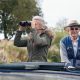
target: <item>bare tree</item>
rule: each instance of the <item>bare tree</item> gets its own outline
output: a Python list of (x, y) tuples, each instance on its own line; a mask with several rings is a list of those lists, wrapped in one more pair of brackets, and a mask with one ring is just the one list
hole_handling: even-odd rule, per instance
[(64, 19), (60, 19), (56, 24), (56, 29), (60, 31), (63, 31), (67, 23), (68, 18), (67, 20), (67, 18), (62, 18)]

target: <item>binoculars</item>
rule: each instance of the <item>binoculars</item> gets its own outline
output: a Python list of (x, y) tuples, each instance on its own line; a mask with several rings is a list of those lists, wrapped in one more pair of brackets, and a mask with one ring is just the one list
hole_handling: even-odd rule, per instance
[(31, 22), (27, 21), (21, 21), (20, 20), (19, 25), (23, 27), (31, 26)]

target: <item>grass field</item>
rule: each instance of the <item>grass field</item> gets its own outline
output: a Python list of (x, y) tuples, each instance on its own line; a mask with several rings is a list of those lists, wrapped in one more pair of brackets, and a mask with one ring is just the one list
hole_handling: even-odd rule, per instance
[[(24, 46), (24, 48), (22, 47), (18, 47), (14, 46), (13, 41), (3, 40), (1, 40), (0, 43), (0, 63), (7, 63), (16, 62), (27, 61), (28, 59), (28, 55), (27, 50)], [(48, 55), (48, 61), (51, 62), (59, 62), (60, 60), (59, 47), (59, 45), (60, 39), (66, 34), (62, 32), (56, 32), (56, 35), (54, 40), (53, 38), (52, 44), (49, 50)]]

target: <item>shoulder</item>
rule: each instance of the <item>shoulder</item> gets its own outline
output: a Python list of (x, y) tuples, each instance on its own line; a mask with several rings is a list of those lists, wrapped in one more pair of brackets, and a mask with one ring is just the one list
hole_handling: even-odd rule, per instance
[(67, 36), (63, 37), (60, 41), (60, 42), (64, 43), (68, 41), (70, 38), (70, 36)]
[(54, 38), (54, 34), (52, 30), (51, 29), (47, 29), (46, 28), (45, 33), (49, 38), (53, 39)]

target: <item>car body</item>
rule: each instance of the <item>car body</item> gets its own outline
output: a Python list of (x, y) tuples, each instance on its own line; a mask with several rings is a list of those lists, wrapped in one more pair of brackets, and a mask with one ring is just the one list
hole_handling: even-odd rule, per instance
[(77, 71), (71, 71), (73, 70), (69, 71), (65, 70), (63, 66), (64, 66), (64, 63), (55, 63), (41, 62), (20, 62), (22, 63), (17, 63), (5, 64), (1, 64), (0, 67), (0, 80), (80, 80), (80, 74), (79, 70)]

